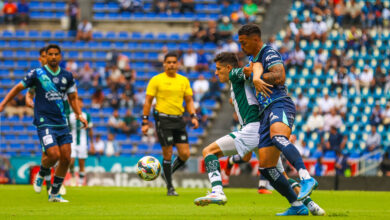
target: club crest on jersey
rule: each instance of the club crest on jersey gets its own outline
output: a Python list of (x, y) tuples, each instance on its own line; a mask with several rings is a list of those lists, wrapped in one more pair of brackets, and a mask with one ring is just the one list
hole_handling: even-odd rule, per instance
[(67, 79), (64, 77), (63, 76), (61, 80), (62, 84), (67, 84)]
[(59, 83), (59, 78), (55, 77), (54, 76), (53, 81), (56, 85), (57, 84)]

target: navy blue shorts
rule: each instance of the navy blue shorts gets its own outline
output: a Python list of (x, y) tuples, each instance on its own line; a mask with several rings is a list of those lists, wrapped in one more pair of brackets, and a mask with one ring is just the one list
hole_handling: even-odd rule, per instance
[(61, 146), (65, 144), (69, 144), (72, 143), (72, 135), (70, 134), (70, 130), (68, 126), (64, 126), (62, 127), (41, 127), (37, 129), (37, 132), (39, 137), (43, 152), (46, 152), (47, 149), (54, 146)]
[(270, 128), (273, 123), (280, 122), (284, 123), (292, 129), (294, 123), (296, 112), (295, 105), (291, 98), (287, 97), (289, 98), (284, 98), (276, 101), (266, 108), (263, 112), (260, 117), (260, 127), (259, 131), (260, 137), (259, 148), (275, 145), (272, 142), (270, 135)]

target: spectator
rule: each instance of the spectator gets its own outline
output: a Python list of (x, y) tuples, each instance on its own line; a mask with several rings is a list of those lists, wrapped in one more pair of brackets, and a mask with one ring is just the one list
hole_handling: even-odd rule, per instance
[(130, 13), (139, 12), (143, 12), (143, 5), (142, 0), (118, 0), (119, 4), (119, 11), (120, 13), (125, 12), (132, 12)]
[(344, 17), (346, 12), (344, 0), (339, 0), (338, 3), (333, 6), (333, 14), (336, 20), (336, 23), (340, 26), (342, 26)]
[(167, 11), (168, 14), (177, 13), (179, 13), (180, 5), (180, 0), (168, 0), (168, 4)]
[(315, 34), (314, 33), (315, 30), (314, 29), (315, 26), (310, 17), (308, 17), (304, 20), (306, 21), (302, 23), (302, 29), (301, 27), (302, 36), (300, 36), (304, 39), (309, 40), (307, 41), (312, 42), (314, 39)]
[(301, 27), (301, 25), (299, 21), (298, 17), (296, 17), (292, 20), (294, 21), (291, 21), (289, 25), (289, 29), (291, 32), (292, 37), (295, 37), (297, 43), (298, 42), (299, 42), (300, 33)]
[(199, 72), (203, 71), (207, 71), (209, 70), (209, 66), (208, 57), (204, 50), (205, 49), (199, 49), (198, 52), (197, 57), (197, 61), (196, 70)]
[(325, 167), (324, 167), (325, 165), (323, 163), (323, 157), (321, 156), (317, 158), (317, 161), (315, 165), (315, 176), (324, 176), (325, 172)]
[(278, 48), (277, 44), (276, 43), (276, 37), (275, 35), (271, 35), (268, 40), (268, 41), (267, 45), (271, 46), (273, 49), (277, 50)]
[(346, 89), (348, 85), (348, 78), (347, 71), (348, 71), (344, 66), (340, 66), (337, 73), (333, 78), (332, 86), (332, 90), (339, 89)]
[(381, 1), (382, 0), (376, 0), (376, 1), (373, 7), (375, 16), (375, 25), (378, 26), (383, 26), (383, 16), (382, 16), (384, 8), (385, 8), (384, 5)]
[(351, 67), (354, 63), (354, 61), (352, 57), (349, 54), (348, 55), (346, 50), (343, 50), (342, 52), (342, 56), (340, 58), (340, 62), (341, 66), (345, 68), (350, 69)]
[(334, 106), (334, 102), (332, 98), (329, 97), (328, 93), (325, 93), (324, 97), (319, 99), (318, 101), (318, 105), (322, 111), (323, 114), (325, 114), (329, 112)]
[(113, 112), (113, 113), (109, 118), (108, 124), (109, 128), (109, 132), (115, 134), (117, 134), (121, 132), (122, 130), (122, 124), (123, 122), (119, 116), (119, 113), (117, 109), (116, 108)]
[(90, 63), (89, 62), (85, 62), (83, 68), (81, 68), (79, 72), (79, 76), (78, 78), (80, 85), (78, 86), (87, 90), (92, 87), (92, 81), (94, 73), (94, 70), (90, 67)]
[(203, 96), (203, 100), (201, 100), (201, 101), (209, 99), (214, 100), (220, 103), (221, 103), (221, 92), (220, 83), (215, 75), (213, 75), (210, 81), (209, 85), (209, 89), (207, 93)]
[(13, 117), (14, 115), (18, 115), (21, 120), (24, 116), (24, 115), (31, 116), (35, 115), (34, 114), (34, 110), (33, 109), (26, 106), (26, 104), (25, 99), (23, 94), (19, 93), (14, 100), (13, 100), (6, 106), (5, 110), (5, 114), (9, 117)]
[(109, 75), (107, 80), (108, 86), (108, 87), (113, 88), (115, 88), (120, 87), (126, 83), (125, 77), (123, 76), (121, 71), (117, 66), (113, 66), (113, 67), (109, 69)]
[(330, 130), (329, 138), (327, 142), (325, 143), (325, 147), (324, 152), (329, 151), (336, 151), (340, 150), (340, 151), (344, 149), (347, 141), (347, 137), (342, 135), (338, 130), (337, 128), (332, 126)]
[(67, 11), (66, 9), (67, 14), (69, 17), (70, 23), (69, 30), (74, 32), (76, 35), (77, 29), (77, 22), (80, 17), (81, 12), (80, 11), (78, 2), (75, 0), (70, 0), (70, 1), (67, 6)]
[(87, 20), (88, 19), (83, 19), (83, 22), (78, 25), (78, 29), (76, 37), (76, 41), (78, 41), (82, 40), (87, 42), (92, 40), (92, 23)]
[(295, 50), (292, 52), (291, 52), (289, 56), (291, 65), (294, 65), (298, 67), (298, 71), (302, 70), (306, 56), (304, 52), (300, 47), (299, 44), (296, 44), (295, 46)]
[(238, 44), (234, 41), (233, 40), (232, 38), (229, 38), (223, 46), (223, 51), (228, 52), (238, 53), (239, 52), (239, 48)]
[(291, 65), (290, 64), (289, 52), (288, 52), (286, 47), (284, 46), (282, 46), (279, 51), (280, 55), (281, 55), (282, 59), (287, 67), (290, 68)]
[(105, 144), (105, 149), (104, 151), (106, 156), (110, 157), (113, 156), (119, 156), (121, 151), (119, 145), (114, 139), (115, 139), (115, 135), (111, 133), (108, 134), (108, 139)]
[(230, 21), (229, 17), (225, 16), (223, 17), (222, 17), (221, 21), (218, 25), (218, 31), (220, 35), (222, 40), (230, 39), (232, 37), (233, 27), (232, 23)]
[(66, 62), (66, 64), (65, 69), (73, 74), (73, 75), (76, 79), (77, 77), (78, 64), (74, 61), (76, 60), (70, 59)]
[(341, 62), (340, 53), (337, 49), (332, 49), (324, 71), (326, 72), (331, 68), (337, 69), (340, 65)]
[(251, 0), (244, 0), (245, 3), (244, 4), (242, 10), (244, 15), (244, 19), (241, 20), (242, 25), (243, 24), (248, 23), (252, 23), (256, 21), (256, 15), (258, 11), (258, 6)]
[(3, 10), (5, 22), (7, 24), (14, 24), (16, 19), (17, 11), (17, 6), (12, 0), (8, 0), (8, 2), (4, 4)]
[(21, 26), (26, 26), (29, 22), (29, 6), (26, 0), (21, 0), (18, 4), (17, 9), (19, 22)]
[(341, 150), (336, 150), (336, 156), (335, 167), (336, 175), (339, 176), (344, 176), (345, 174), (345, 172), (349, 167), (347, 160), (348, 162), (348, 159), (346, 155), (342, 154)]
[(360, 95), (360, 89), (359, 76), (357, 75), (356, 68), (355, 66), (351, 66), (351, 68), (347, 78), (349, 88), (350, 87), (355, 87), (355, 89), (358, 95)]
[(184, 14), (185, 13), (195, 13), (195, 5), (194, 0), (181, 0), (180, 13)]
[(192, 48), (189, 48), (187, 52), (183, 56), (183, 64), (185, 69), (187, 73), (191, 71), (194, 71), (197, 64), (198, 57), (196, 53), (194, 52)]
[(296, 135), (291, 135), (289, 139), (289, 140), (297, 149), (302, 157), (303, 158), (309, 158), (310, 154), (310, 150), (307, 147), (305, 142), (303, 141), (297, 141), (297, 139)]
[(217, 27), (217, 23), (215, 21), (211, 20), (209, 21), (208, 22), (208, 27), (204, 36), (203, 37), (203, 43), (212, 42), (216, 44), (220, 40), (220, 36)]
[(94, 145), (95, 151), (97, 155), (102, 155), (104, 154), (105, 144), (103, 140), (101, 138), (101, 134), (100, 136), (99, 134), (95, 136), (95, 141)]
[(220, 10), (220, 15), (221, 17), (225, 17), (225, 16), (229, 18), (230, 18), (231, 15), (234, 11), (232, 5), (231, 6), (230, 1), (224, 0), (222, 3), (221, 12)]
[(168, 5), (168, 1), (166, 0), (153, 0), (153, 5), (152, 3), (153, 10), (156, 14), (163, 13), (167, 11)]
[(317, 107), (316, 106), (313, 110), (313, 114), (309, 116), (308, 120), (306, 124), (306, 131), (310, 134), (311, 132), (315, 132), (322, 131), (323, 129), (324, 123), (324, 119), (322, 115), (320, 114), (319, 113), (319, 108)]
[(372, 2), (366, 1), (365, 4), (362, 9), (361, 20), (364, 29), (365, 28), (370, 28), (374, 25), (375, 19), (375, 10), (371, 3)]
[(206, 32), (202, 25), (199, 21), (194, 21), (191, 30), (191, 34), (189, 38), (189, 40), (192, 42), (200, 40), (198, 39), (203, 39), (205, 38)]
[(328, 60), (328, 56), (322, 48), (319, 48), (317, 53), (315, 54), (314, 63), (314, 69), (321, 69), (325, 68), (327, 60)]
[(162, 48), (161, 52), (158, 55), (158, 62), (155, 63), (155, 66), (159, 69), (163, 68), (162, 67), (162, 64), (164, 60), (165, 55), (168, 53), (168, 48), (165, 44)]
[(383, 123), (388, 129), (390, 126), (390, 103), (389, 101), (386, 105), (386, 107), (383, 113)]
[(386, 95), (390, 95), (390, 74), (387, 74), (385, 87), (384, 88), (384, 94)]
[(345, 116), (347, 109), (347, 98), (342, 95), (341, 90), (339, 90), (337, 91), (337, 95), (334, 99), (333, 97), (334, 102), (334, 106), (336, 111), (338, 112), (343, 116)]
[(136, 80), (136, 73), (135, 69), (133, 69), (131, 68), (129, 63), (126, 63), (126, 65), (124, 69), (122, 71), (122, 75), (123, 75), (125, 80), (125, 84), (133, 84)]
[(355, 26), (353, 26), (349, 29), (351, 30), (347, 30), (346, 34), (347, 50), (351, 49), (356, 50), (358, 50), (360, 46), (359, 41), (360, 37), (357, 31)]
[(295, 102), (296, 104), (296, 110), (298, 114), (300, 114), (305, 115), (307, 111), (307, 107), (309, 102), (309, 99), (301, 93), (299, 93), (297, 98)]
[(378, 102), (373, 109), (372, 112), (372, 113), (370, 117), (370, 124), (373, 126), (377, 126), (381, 124), (382, 122), (382, 109), (381, 111), (380, 106)]
[(364, 48), (367, 50), (365, 51), (371, 51), (371, 46), (373, 42), (373, 41), (370, 35), (367, 30), (368, 29), (363, 29), (362, 32), (359, 43), (359, 50), (363, 50), (361, 49)]
[(316, 16), (316, 21), (313, 25), (313, 29), (314, 37), (315, 39), (319, 39), (321, 42), (325, 42), (325, 41), (327, 38), (327, 33), (328, 29), (327, 25), (324, 20), (323, 20), (321, 16), (317, 15), (319, 16)]
[(102, 108), (104, 101), (104, 97), (105, 99), (103, 92), (101, 88), (97, 88), (93, 94), (92, 95), (92, 108), (98, 109)]
[(124, 91), (121, 96), (123, 97), (120, 100), (120, 107), (128, 108), (129, 109), (133, 109), (134, 105), (134, 95), (135, 93), (133, 85), (129, 83), (126, 83), (124, 90)]
[(206, 80), (203, 74), (200, 74), (198, 77), (197, 81), (196, 79), (193, 85), (194, 99), (195, 102), (200, 102), (206, 93), (208, 92), (209, 88), (209, 84), (208, 80)]
[(374, 79), (372, 70), (366, 65), (364, 68), (364, 69), (359, 78), (360, 82), (360, 86), (367, 88), (369, 88), (375, 86), (375, 79)]
[(119, 87), (116, 85), (112, 85), (110, 88), (110, 92), (107, 96), (107, 99), (109, 102), (110, 107), (114, 109), (118, 109), (120, 107), (121, 101), (123, 97), (120, 93), (119, 91)]
[(149, 123), (149, 128), (146, 134), (147, 135), (143, 135), (141, 140), (142, 142), (147, 144), (148, 146), (152, 146), (156, 143), (157, 137), (156, 139), (156, 134), (154, 126), (154, 123), (151, 121), (147, 122)]
[(344, 125), (343, 124), (341, 116), (336, 112), (336, 108), (331, 108), (329, 113), (324, 116), (324, 131), (328, 131), (332, 128), (331, 127), (339, 128)]
[(327, 5), (327, 4), (326, 0), (319, 0), (321, 1), (317, 1), (317, 2), (313, 9), (313, 12), (320, 16), (324, 17), (331, 14), (331, 12)]
[(139, 126), (139, 124), (136, 119), (132, 114), (132, 111), (129, 109), (127, 109), (125, 116), (122, 120), (122, 129), (123, 133), (127, 134), (128, 135), (132, 134), (136, 134), (138, 130)]
[(359, 24), (360, 21), (361, 7), (359, 3), (356, 3), (356, 0), (350, 0), (352, 1), (348, 1), (346, 7), (346, 23), (353, 24), (351, 25), (355, 25)]
[(134, 106), (135, 108), (139, 107), (137, 108), (142, 108), (142, 107), (144, 103), (145, 97), (146, 95), (144, 90), (141, 86), (140, 88), (138, 88), (136, 93), (134, 95)]
[(4, 21), (4, 14), (3, 10), (4, 6), (4, 2), (1, 0), (0, 1), (0, 23), (1, 25)]
[(198, 102), (194, 103), (194, 108), (195, 106), (196, 113), (199, 119), (199, 125), (203, 128), (207, 128), (208, 124), (208, 116), (206, 112), (206, 109), (201, 106)]
[(387, 81), (386, 76), (386, 70), (381, 68), (381, 66), (379, 65), (377, 65), (375, 70), (375, 74), (374, 78), (376, 86), (383, 89), (385, 88), (385, 85)]
[(386, 151), (384, 155), (383, 156), (382, 162), (380, 164), (380, 168), (381, 170), (383, 175), (386, 176), (390, 176), (390, 158), (389, 151)]
[(380, 149), (381, 145), (381, 138), (380, 134), (377, 133), (377, 129), (375, 125), (374, 125), (372, 126), (371, 127), (371, 133), (368, 135), (366, 143), (366, 152), (372, 152), (376, 150)]

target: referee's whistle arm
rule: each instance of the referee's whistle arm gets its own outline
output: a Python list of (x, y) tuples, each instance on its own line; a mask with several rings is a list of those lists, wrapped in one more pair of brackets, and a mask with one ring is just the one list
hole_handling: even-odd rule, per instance
[(195, 129), (198, 128), (199, 124), (198, 120), (194, 118), (192, 120), (192, 124), (195, 126), (193, 126)]

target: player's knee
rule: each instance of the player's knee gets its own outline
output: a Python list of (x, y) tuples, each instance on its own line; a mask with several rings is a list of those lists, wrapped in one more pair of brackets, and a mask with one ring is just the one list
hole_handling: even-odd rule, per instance
[(48, 153), (47, 158), (48, 158), (50, 162), (55, 162), (59, 160), (60, 158), (60, 152), (58, 151), (50, 151), (52, 152)]
[(186, 161), (190, 156), (190, 151), (189, 150), (185, 152), (180, 155), (180, 159), (183, 161)]
[(220, 148), (218, 147), (216, 148), (215, 146), (211, 145), (209, 145), (209, 146), (203, 149), (202, 152), (203, 157), (207, 157), (205, 156), (212, 154), (219, 156), (219, 155), (221, 152)]
[(288, 146), (290, 143), (287, 137), (282, 135), (276, 135), (272, 137), (272, 142), (281, 152), (283, 148)]
[(252, 152), (251, 152), (247, 154), (243, 157), (242, 158), (243, 161), (245, 162), (249, 162), (252, 156)]

